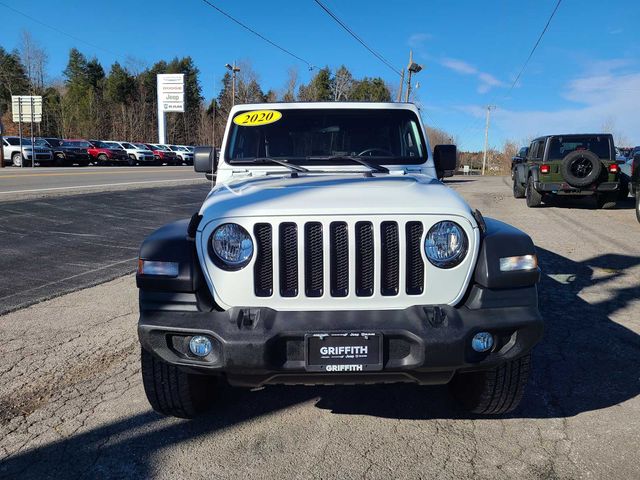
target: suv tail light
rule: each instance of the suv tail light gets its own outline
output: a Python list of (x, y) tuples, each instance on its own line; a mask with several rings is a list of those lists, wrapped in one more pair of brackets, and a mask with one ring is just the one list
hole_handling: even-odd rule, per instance
[(548, 165), (541, 165), (540, 167), (540, 171), (542, 174), (546, 174), (550, 173), (550, 166)]
[(619, 169), (618, 164), (616, 163), (614, 163), (610, 165), (608, 170), (609, 170), (610, 173), (618, 173)]

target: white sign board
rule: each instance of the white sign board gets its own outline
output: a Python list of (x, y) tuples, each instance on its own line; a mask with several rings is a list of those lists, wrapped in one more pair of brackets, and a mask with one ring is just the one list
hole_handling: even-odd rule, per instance
[(184, 74), (157, 74), (158, 98), (158, 103), (159, 109), (163, 112), (184, 112)]
[(17, 123), (20, 122), (29, 123), (31, 122), (38, 123), (42, 121), (42, 96), (12, 96), (12, 120)]

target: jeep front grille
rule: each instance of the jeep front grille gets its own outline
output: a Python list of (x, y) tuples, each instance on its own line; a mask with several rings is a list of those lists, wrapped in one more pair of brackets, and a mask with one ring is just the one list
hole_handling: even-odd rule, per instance
[[(351, 275), (355, 275), (354, 289), (356, 297), (372, 297), (375, 293), (385, 296), (396, 296), (400, 293), (401, 277), (404, 276), (405, 294), (410, 295), (420, 295), (424, 292), (425, 268), (422, 251), (423, 222), (411, 221), (404, 223), (404, 240), (401, 244), (400, 225), (395, 221), (384, 221), (376, 225), (369, 221), (359, 221), (351, 224), (341, 221), (333, 221), (325, 229), (322, 222), (309, 222), (298, 224), (291, 222), (284, 222), (273, 226), (266, 223), (256, 223), (254, 229), (256, 240), (256, 260), (254, 266), (254, 292), (257, 297), (271, 297), (274, 292), (274, 255), (278, 258), (278, 291), (281, 297), (296, 297), (301, 289), (306, 298), (323, 297), (326, 288), (330, 297), (348, 297)], [(355, 255), (354, 273), (350, 271), (350, 251)], [(278, 244), (274, 252), (273, 231), (278, 232)], [(302, 266), (298, 256), (300, 240), (302, 244)], [(379, 250), (375, 248), (376, 238), (380, 243)], [(328, 243), (328, 255), (325, 255), (325, 242)], [(376, 259), (376, 251), (381, 253)]]

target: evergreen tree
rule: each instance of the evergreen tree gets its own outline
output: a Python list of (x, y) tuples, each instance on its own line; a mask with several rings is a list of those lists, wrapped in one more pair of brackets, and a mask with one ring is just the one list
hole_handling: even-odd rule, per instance
[(0, 45), (0, 117), (11, 108), (11, 95), (28, 95), (30, 91), (30, 87), (29, 80), (24, 67), (17, 52), (10, 53), (6, 51)]

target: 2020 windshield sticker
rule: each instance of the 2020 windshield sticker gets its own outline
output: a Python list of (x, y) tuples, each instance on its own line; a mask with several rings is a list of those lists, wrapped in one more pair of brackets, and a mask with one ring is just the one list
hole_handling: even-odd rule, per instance
[(243, 126), (260, 126), (276, 122), (282, 118), (282, 113), (274, 110), (256, 110), (242, 113), (234, 117), (233, 121), (236, 125)]

